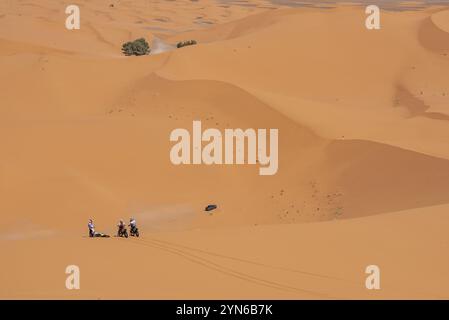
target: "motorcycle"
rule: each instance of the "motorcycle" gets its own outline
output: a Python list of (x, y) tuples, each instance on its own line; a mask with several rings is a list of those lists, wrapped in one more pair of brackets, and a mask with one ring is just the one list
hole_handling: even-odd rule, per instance
[(130, 235), (132, 236), (139, 237), (139, 231), (137, 227), (135, 226), (131, 226), (130, 224)]
[(119, 228), (117, 236), (119, 237), (123, 237), (128, 238), (128, 233), (126, 228), (124, 226), (123, 228)]

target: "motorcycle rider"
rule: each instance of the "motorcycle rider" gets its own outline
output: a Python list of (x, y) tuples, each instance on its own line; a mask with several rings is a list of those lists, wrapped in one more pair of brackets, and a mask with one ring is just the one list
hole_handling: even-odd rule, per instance
[(138, 237), (139, 235), (136, 222), (135, 218), (131, 217), (130, 220), (129, 227), (130, 225), (130, 232), (132, 236), (136, 236)]
[(125, 224), (123, 220), (121, 218), (119, 221), (119, 224), (117, 225), (118, 229), (118, 236), (120, 236), (125, 229)]
[(89, 237), (94, 237), (95, 235), (95, 227), (92, 219), (89, 219), (88, 224), (89, 233)]
[(130, 219), (129, 227), (130, 225), (131, 229), (135, 229), (136, 227), (136, 221), (132, 216)]

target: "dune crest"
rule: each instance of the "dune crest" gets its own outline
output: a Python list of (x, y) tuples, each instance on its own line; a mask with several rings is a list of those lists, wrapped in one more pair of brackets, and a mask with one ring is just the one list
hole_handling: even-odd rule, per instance
[(419, 39), (422, 45), (426, 48), (436, 53), (444, 55), (445, 57), (449, 57), (449, 25), (447, 21), (449, 20), (449, 10), (445, 10), (433, 14), (429, 17), (424, 20), (420, 28), (419, 33)]

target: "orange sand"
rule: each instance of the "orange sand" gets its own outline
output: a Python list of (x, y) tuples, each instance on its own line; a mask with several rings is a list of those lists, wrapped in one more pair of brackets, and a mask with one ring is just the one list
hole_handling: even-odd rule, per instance
[[(334, 9), (276, 7), (263, 1), (250, 1), (254, 6), (224, 5), (214, 1), (81, 1), (81, 31), (65, 30), (65, 1), (7, 1), (0, 2), (0, 145), (3, 151), (0, 160), (0, 244), (4, 259), (0, 267), (0, 298), (285, 298), (292, 299), (335, 298), (449, 298), (449, 86), (449, 8), (433, 7), (417, 11), (382, 11), (381, 31), (368, 31), (364, 26), (364, 7), (340, 6)], [(173, 166), (169, 159), (169, 133), (176, 128), (191, 128), (192, 120), (201, 120), (205, 128), (279, 128), (279, 170), (275, 176), (259, 176), (257, 166)], [(121, 43), (140, 37), (175, 45), (180, 40), (196, 39), (200, 44), (144, 57), (125, 57), (120, 54)], [(98, 231), (112, 233), (119, 218), (136, 217), (143, 235), (140, 239), (87, 239), (87, 218), (94, 218)], [(65, 267), (71, 263), (81, 266), (81, 291), (65, 289)], [(381, 267), (381, 291), (365, 290), (365, 266), (373, 264)], [(208, 203), (216, 203), (220, 208), (210, 216), (202, 211)], [(133, 283), (133, 290), (118, 290), (118, 279)]]

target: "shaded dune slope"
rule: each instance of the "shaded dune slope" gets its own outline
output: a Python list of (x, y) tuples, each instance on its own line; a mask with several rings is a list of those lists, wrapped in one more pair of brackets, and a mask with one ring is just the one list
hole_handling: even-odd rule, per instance
[(423, 21), (418, 34), (420, 43), (426, 48), (434, 52), (442, 54), (449, 57), (449, 26), (447, 21), (449, 21), (449, 10), (444, 10), (436, 13), (428, 17)]

